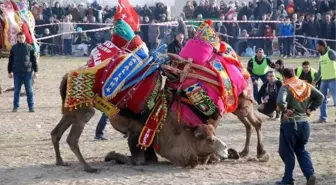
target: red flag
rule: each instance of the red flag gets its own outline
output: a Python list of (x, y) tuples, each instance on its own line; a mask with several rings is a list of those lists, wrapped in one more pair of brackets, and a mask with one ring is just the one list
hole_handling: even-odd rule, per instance
[(117, 21), (118, 19), (122, 19), (129, 24), (133, 31), (138, 32), (140, 31), (139, 17), (137, 13), (134, 9), (132, 5), (130, 4), (129, 0), (118, 0), (118, 4), (117, 11), (114, 17), (114, 21)]

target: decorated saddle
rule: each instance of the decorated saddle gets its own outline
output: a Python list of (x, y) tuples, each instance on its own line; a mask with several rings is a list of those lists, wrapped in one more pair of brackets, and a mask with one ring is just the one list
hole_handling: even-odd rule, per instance
[[(238, 105), (238, 96), (247, 89), (248, 83), (249, 75), (241, 63), (239, 58), (230, 45), (221, 41), (211, 27), (212, 21), (205, 21), (201, 25), (194, 38), (189, 40), (180, 52), (179, 57), (175, 56), (176, 61), (183, 60), (186, 62), (176, 62), (172, 64), (175, 67), (167, 69), (169, 74), (172, 70), (180, 78), (168, 77), (167, 88), (173, 91), (169, 94), (176, 97), (168, 98), (172, 100), (172, 110), (178, 114), (178, 119), (182, 119), (185, 123), (192, 126), (199, 125), (206, 123), (209, 118), (217, 119), (225, 113), (229, 113), (235, 111)], [(179, 76), (174, 69), (175, 68), (183, 72)]]
[(34, 18), (32, 14), (28, 9), (29, 5), (27, 0), (1, 0), (0, 3), (0, 49), (4, 51), (10, 51), (12, 45), (16, 44), (16, 34), (22, 31), (25, 34), (27, 43), (33, 45), (36, 52), (38, 53), (39, 49), (36, 38), (35, 39), (34, 32), (35, 22)]
[[(161, 62), (166, 60), (159, 58), (154, 54), (150, 54), (145, 44), (138, 35), (137, 37), (128, 24), (124, 21), (120, 19), (115, 22), (112, 40), (99, 45), (92, 51), (87, 65), (68, 73), (66, 96), (63, 111), (71, 111), (82, 106), (92, 106), (100, 110), (106, 114), (111, 118), (117, 114), (120, 109), (126, 108), (137, 115), (150, 114), (139, 138), (139, 145), (145, 148), (150, 146), (161, 123), (165, 118), (167, 114), (166, 99), (161, 92), (162, 82), (160, 71), (157, 70)], [(165, 48), (161, 46), (158, 51)]]

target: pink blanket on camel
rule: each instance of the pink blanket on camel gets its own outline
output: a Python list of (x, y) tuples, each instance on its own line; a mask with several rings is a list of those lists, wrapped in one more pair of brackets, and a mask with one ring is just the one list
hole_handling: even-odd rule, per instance
[[(219, 53), (213, 52), (213, 46), (203, 40), (195, 38), (188, 41), (185, 46), (179, 54), (182, 58), (186, 59), (193, 58), (193, 63), (201, 65), (213, 70), (217, 75), (216, 76), (194, 69), (199, 75), (206, 77), (213, 80), (218, 81), (222, 84), (222, 87), (215, 86), (204, 81), (192, 78), (189, 78), (184, 81), (180, 89), (186, 92), (186, 89), (196, 84), (201, 87), (216, 106), (219, 111), (220, 116), (227, 112), (232, 112), (236, 109), (238, 101), (238, 97), (244, 90), (248, 85), (247, 81), (244, 76), (240, 67), (228, 61)], [(187, 106), (182, 103), (180, 108), (181, 114), (181, 118), (187, 125), (194, 126), (204, 124), (204, 122)], [(172, 106), (172, 111), (177, 112), (179, 111), (178, 104), (177, 102), (174, 102)], [(199, 92), (195, 87), (195, 93)]]

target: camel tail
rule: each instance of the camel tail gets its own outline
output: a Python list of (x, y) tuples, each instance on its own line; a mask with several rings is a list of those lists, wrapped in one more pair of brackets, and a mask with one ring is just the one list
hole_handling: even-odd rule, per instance
[(62, 113), (64, 113), (64, 105), (66, 96), (67, 86), (67, 82), (68, 74), (65, 74), (62, 79), (60, 86), (60, 93), (62, 101)]

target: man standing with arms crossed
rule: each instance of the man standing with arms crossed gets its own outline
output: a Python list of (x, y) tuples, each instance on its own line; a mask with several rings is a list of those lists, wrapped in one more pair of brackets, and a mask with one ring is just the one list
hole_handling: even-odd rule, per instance
[(301, 169), (307, 180), (307, 185), (315, 185), (316, 178), (314, 175), (314, 170), (310, 155), (305, 149), (305, 146), (308, 142), (310, 134), (310, 126), (307, 120), (307, 116), (310, 116), (312, 112), (316, 110), (322, 103), (324, 98), (321, 92), (320, 92), (314, 87), (308, 83), (301, 80), (296, 77), (293, 68), (285, 68), (283, 71), (283, 75), (284, 83), (279, 92), (277, 99), (277, 109), (284, 113), (281, 118), (279, 150), (280, 156), (285, 164), (285, 171), (282, 180), (276, 183), (276, 185), (294, 185), (293, 173), (295, 166), (295, 155), (297, 158)]
[(13, 112), (17, 112), (20, 102), (20, 94), (22, 83), (24, 84), (27, 96), (27, 101), (29, 109), (29, 112), (34, 112), (34, 102), (32, 82), (32, 78), (36, 78), (38, 75), (38, 68), (34, 50), (32, 46), (26, 43), (26, 38), (23, 32), (19, 32), (17, 35), (17, 39), (18, 43), (12, 46), (10, 53), (9, 61), (8, 66), (8, 78), (14, 78), (14, 91)]
[(323, 103), (320, 108), (320, 118), (314, 123), (326, 123), (327, 121), (327, 101), (328, 89), (331, 94), (333, 99), (334, 106), (335, 104), (336, 106), (336, 52), (328, 47), (326, 42), (324, 41), (319, 40), (317, 44), (317, 49), (320, 54), (320, 66), (317, 74), (314, 80), (313, 85), (315, 85), (321, 77), (321, 82), (320, 89), (321, 93), (325, 96)]

